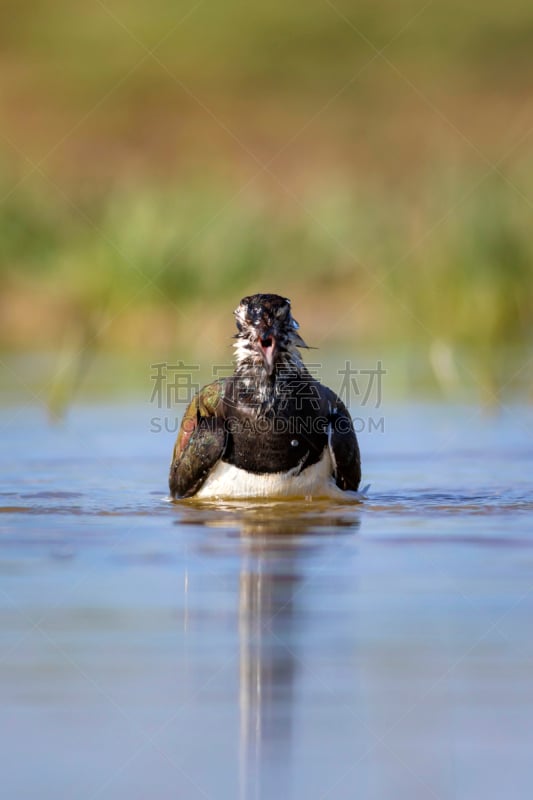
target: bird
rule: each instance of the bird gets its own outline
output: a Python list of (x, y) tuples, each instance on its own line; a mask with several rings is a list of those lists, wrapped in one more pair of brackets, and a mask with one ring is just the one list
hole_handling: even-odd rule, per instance
[(299, 333), (299, 325), (292, 315), (290, 299), (279, 295), (260, 293), (244, 297), (234, 311), (237, 329), (234, 339), (235, 368), (232, 376), (218, 379), (202, 388), (192, 399), (182, 418), (170, 465), (169, 486), (171, 499), (213, 499), (346, 497), (358, 490), (361, 478), (361, 461), (358, 443), (350, 413), (336, 393), (313, 377), (301, 359), (300, 349), (309, 349)]

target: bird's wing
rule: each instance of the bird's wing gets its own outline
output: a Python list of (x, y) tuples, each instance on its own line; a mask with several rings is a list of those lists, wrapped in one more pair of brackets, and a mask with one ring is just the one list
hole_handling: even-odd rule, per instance
[(223, 454), (226, 443), (226, 431), (222, 414), (222, 404), (225, 388), (225, 380), (221, 379), (205, 386), (194, 397), (184, 414), (174, 449), (170, 470), (169, 481), (171, 497), (190, 497), (198, 491), (211, 471)]
[(334, 392), (328, 389), (328, 442), (330, 454), (333, 462), (336, 484), (340, 489), (356, 491), (359, 486), (361, 478), (361, 465), (359, 448), (351, 417), (344, 404)]

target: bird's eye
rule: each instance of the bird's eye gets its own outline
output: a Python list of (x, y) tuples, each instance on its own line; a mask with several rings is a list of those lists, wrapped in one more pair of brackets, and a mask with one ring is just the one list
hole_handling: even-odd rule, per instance
[(276, 311), (275, 313), (276, 317), (282, 319), (286, 317), (288, 313), (289, 309), (289, 307), (285, 305), (284, 306), (280, 306)]

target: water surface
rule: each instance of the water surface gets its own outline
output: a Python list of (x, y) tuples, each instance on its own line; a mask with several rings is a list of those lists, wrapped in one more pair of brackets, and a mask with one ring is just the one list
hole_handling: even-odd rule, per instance
[(78, 407), (61, 426), (50, 426), (39, 407), (3, 408), (0, 501), (0, 632), (2, 796), (18, 800), (176, 798), (267, 798), (388, 800), (392, 798), (486, 799), (531, 798), (533, 737), (533, 454), (531, 409), (515, 406), (489, 418), (474, 407), (436, 406), (399, 407), (386, 411), (384, 432), (361, 433), (365, 481), (372, 486), (364, 504), (300, 503), (172, 504), (164, 500), (172, 434), (150, 432), (151, 409), (142, 404)]

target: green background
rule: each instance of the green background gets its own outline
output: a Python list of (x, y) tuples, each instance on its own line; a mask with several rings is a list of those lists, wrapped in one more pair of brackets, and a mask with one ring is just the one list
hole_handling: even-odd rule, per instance
[(204, 363), (229, 359), (233, 309), (244, 294), (268, 290), (289, 296), (307, 343), (353, 358), (382, 359), (403, 389), (432, 388), (450, 395), (470, 391), (491, 404), (506, 392), (530, 392), (533, 295), (532, 181), (533, 101), (533, 6), (527, 0), (455, 2), (310, 0), (304, 4), (225, 1), (131, 3), (123, 0), (4, 2), (0, 6), (0, 345), (7, 370), (18, 358), (16, 371), (60, 408), (87, 374), (94, 354), (113, 369), (116, 383), (127, 386), (136, 363), (185, 358)]

